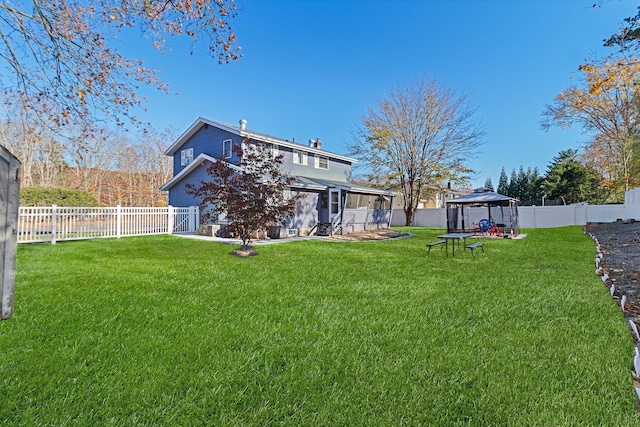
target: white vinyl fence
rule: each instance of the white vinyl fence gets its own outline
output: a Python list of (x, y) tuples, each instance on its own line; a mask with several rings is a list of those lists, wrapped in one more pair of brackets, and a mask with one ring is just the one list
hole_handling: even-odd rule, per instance
[(18, 243), (47, 242), (56, 243), (56, 241), (102, 238), (116, 238), (132, 236), (194, 232), (199, 225), (199, 209), (195, 206), (184, 208), (166, 207), (59, 207), (54, 205), (47, 207), (20, 207), (18, 225)]
[[(547, 228), (574, 225), (584, 225), (597, 222), (612, 222), (631, 219), (640, 220), (640, 188), (636, 188), (625, 193), (625, 203), (614, 205), (583, 205), (551, 206), (518, 206), (520, 228)], [(445, 208), (433, 208), (431, 209), (418, 209), (414, 215), (413, 226), (419, 226), (447, 228)], [(487, 217), (487, 207), (482, 207), (465, 209), (465, 224), (477, 223), (481, 219)], [(405, 213), (401, 210), (394, 210), (391, 224), (395, 226), (401, 226), (405, 224)]]

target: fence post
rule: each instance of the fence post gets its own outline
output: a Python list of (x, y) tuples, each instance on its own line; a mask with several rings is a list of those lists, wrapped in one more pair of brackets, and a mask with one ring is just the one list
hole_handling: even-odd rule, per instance
[(51, 218), (51, 242), (52, 244), (56, 244), (56, 229), (57, 205), (53, 204), (55, 205), (52, 205)]
[(197, 206), (190, 206), (189, 209), (189, 232), (195, 232), (198, 226)]
[(175, 209), (173, 206), (169, 205), (167, 208), (168, 219), (168, 223), (167, 228), (168, 228), (167, 233), (169, 234), (173, 234), (175, 217)]
[(532, 210), (533, 228), (536, 228), (536, 205), (532, 206)]
[(121, 238), (121, 232), (122, 220), (121, 216), (122, 214), (121, 205), (117, 205), (116, 208), (116, 234), (117, 238)]

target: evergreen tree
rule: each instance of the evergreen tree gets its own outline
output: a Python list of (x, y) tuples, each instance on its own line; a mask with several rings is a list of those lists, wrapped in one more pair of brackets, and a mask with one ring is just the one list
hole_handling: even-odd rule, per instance
[(529, 201), (529, 177), (527, 172), (525, 172), (524, 167), (520, 165), (519, 171), (517, 177), (517, 186), (516, 184), (517, 192), (517, 197), (520, 201), (527, 202)]
[(541, 204), (542, 197), (545, 193), (543, 187), (544, 177), (540, 176), (540, 175), (538, 170), (536, 166), (531, 172), (529, 178), (529, 186), (528, 197), (532, 204)]
[(499, 194), (508, 195), (508, 178), (504, 166), (501, 170), (497, 191)]
[(592, 168), (586, 166), (577, 160), (577, 150), (570, 149), (561, 151), (550, 163), (545, 177), (543, 186), (546, 193), (549, 198), (553, 198), (562, 199), (565, 204), (569, 204), (586, 201), (586, 202), (597, 203), (602, 200), (603, 194), (600, 188), (601, 176)]
[(516, 171), (515, 169), (512, 169), (507, 192), (505, 195), (506, 195), (513, 198), (518, 198), (518, 180), (517, 176)]
[(491, 177), (487, 177), (484, 184), (484, 187), (490, 190), (490, 191), (494, 191), (494, 188), (492, 182)]

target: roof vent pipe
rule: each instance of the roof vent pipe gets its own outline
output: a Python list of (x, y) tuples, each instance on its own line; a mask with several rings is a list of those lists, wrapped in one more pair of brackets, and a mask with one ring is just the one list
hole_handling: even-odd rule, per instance
[(242, 130), (246, 130), (247, 120), (243, 119), (242, 118), (239, 122), (240, 126), (241, 131)]
[(315, 145), (316, 141), (312, 139), (309, 139), (308, 144), (309, 142), (309, 147), (315, 147)]

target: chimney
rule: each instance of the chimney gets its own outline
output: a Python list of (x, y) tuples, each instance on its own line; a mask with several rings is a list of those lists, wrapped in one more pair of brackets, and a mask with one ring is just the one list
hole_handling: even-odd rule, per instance
[(246, 130), (246, 128), (247, 120), (243, 119), (242, 119), (239, 121), (240, 127), (241, 130)]
[(309, 147), (316, 148), (322, 148), (322, 145), (319, 137), (315, 140), (313, 139), (309, 139)]

